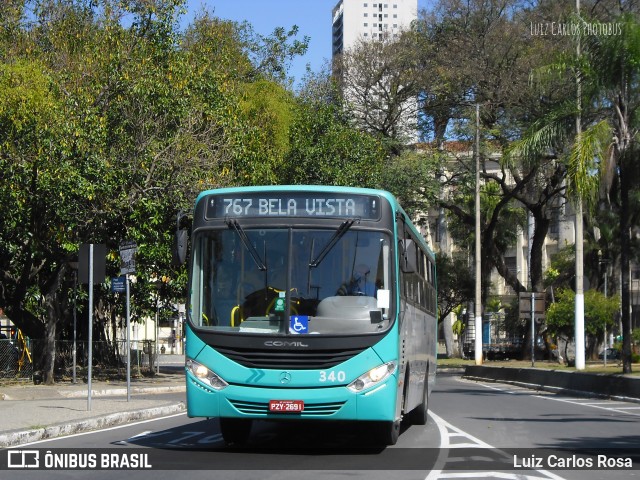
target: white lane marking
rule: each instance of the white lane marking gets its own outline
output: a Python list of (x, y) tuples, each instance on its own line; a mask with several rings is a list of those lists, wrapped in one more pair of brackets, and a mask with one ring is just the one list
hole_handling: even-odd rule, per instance
[[(447, 457), (448, 453), (446, 449), (467, 448), (479, 448), (490, 449), (499, 455), (510, 460), (512, 456), (498, 449), (449, 423), (429, 410), (429, 414), (438, 428), (441, 440), (440, 445), (440, 452), (433, 468), (424, 480), (433, 480), (447, 478), (500, 478), (514, 480), (528, 480), (541, 479), (564, 480), (564, 478), (546, 470), (540, 469), (534, 470), (541, 476), (518, 473), (487, 471), (485, 472), (443, 472), (443, 469), (447, 463), (453, 463), (463, 461), (467, 462), (470, 460), (486, 460), (483, 456), (459, 458), (461, 457)], [(468, 441), (463, 443), (451, 442), (452, 438), (460, 438), (461, 436)]]
[(68, 435), (56, 437), (18, 445), (11, 448), (17, 448), (17, 447), (34, 445), (53, 441), (61, 439), (65, 439), (88, 435), (100, 432), (104, 432), (116, 430), (133, 426), (140, 425), (160, 420), (186, 415), (186, 412), (179, 413), (140, 421), (132, 423), (128, 423), (111, 427), (94, 430)]
[(640, 417), (640, 413), (637, 413), (626, 411), (628, 409), (636, 409), (640, 408), (640, 407), (603, 407), (598, 404), (590, 403), (579, 402), (566, 399), (553, 397), (552, 396), (532, 395), (535, 397), (550, 400), (552, 400), (564, 403), (598, 409), (611, 412), (615, 412), (622, 413), (627, 415), (636, 416)]
[[(640, 406), (614, 406), (617, 405), (632, 405), (627, 402), (613, 400), (609, 401), (593, 401), (583, 398), (571, 398), (573, 397), (558, 398), (552, 393), (543, 394), (539, 393), (534, 393), (525, 389), (524, 389), (519, 393), (525, 393), (533, 397), (558, 401), (560, 402), (589, 407), (601, 409), (607, 411), (623, 413), (627, 415), (636, 416), (640, 416), (640, 413), (630, 412), (626, 410), (640, 410)], [(478, 385), (486, 388), (504, 393), (511, 393), (511, 392), (497, 386), (493, 385), (475, 382)]]

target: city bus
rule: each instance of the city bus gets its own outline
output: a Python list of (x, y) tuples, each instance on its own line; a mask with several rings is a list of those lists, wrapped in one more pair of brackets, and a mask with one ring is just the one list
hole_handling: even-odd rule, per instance
[[(435, 382), (437, 345), (435, 256), (392, 194), (385, 191), (359, 188), (307, 186), (269, 186), (216, 189), (202, 192), (196, 200), (191, 232), (186, 332), (186, 393), (188, 417), (218, 417), (223, 438), (227, 444), (244, 444), (248, 439), (255, 420), (366, 421), (365, 432), (374, 431), (377, 444), (393, 445), (398, 439), (402, 420), (423, 426), (427, 421), (429, 395)], [(178, 230), (178, 258), (186, 258), (185, 230)]]

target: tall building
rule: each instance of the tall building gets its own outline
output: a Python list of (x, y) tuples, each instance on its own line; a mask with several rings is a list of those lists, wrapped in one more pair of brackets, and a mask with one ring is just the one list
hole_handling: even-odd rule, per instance
[(339, 0), (333, 9), (332, 31), (334, 74), (341, 79), (344, 98), (354, 118), (355, 123), (365, 130), (384, 134), (408, 144), (415, 144), (418, 140), (417, 125), (417, 98), (409, 98), (400, 102), (389, 102), (388, 99), (394, 98), (398, 87), (391, 75), (374, 84), (367, 83), (376, 77), (365, 70), (371, 65), (376, 66), (374, 61), (362, 69), (362, 65), (351, 68), (344, 63), (336, 60), (363, 42), (373, 41), (393, 41), (402, 31), (410, 28), (413, 21), (417, 19), (417, 0)]
[(334, 57), (353, 46), (360, 39), (379, 39), (388, 36), (398, 35), (401, 30), (409, 28), (411, 24), (417, 17), (417, 0), (385, 0), (381, 1), (355, 0), (339, 0), (332, 12), (333, 16), (333, 33), (332, 37), (333, 45), (332, 53)]

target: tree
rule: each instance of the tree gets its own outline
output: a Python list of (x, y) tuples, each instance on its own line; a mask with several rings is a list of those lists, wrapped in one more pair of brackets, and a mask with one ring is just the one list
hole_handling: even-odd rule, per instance
[[(239, 34), (230, 23), (199, 21), (183, 35), (177, 29), (177, 19), (184, 0), (122, 1), (38, 1), (29, 26), (19, 22), (13, 26), (16, 36), (0, 35), (0, 82), (3, 93), (0, 103), (0, 176), (3, 180), (0, 243), (0, 305), (19, 328), (32, 338), (46, 338), (44, 371), (46, 383), (52, 383), (55, 360), (54, 342), (69, 320), (71, 279), (69, 261), (76, 259), (79, 243), (106, 243), (108, 247), (108, 275), (117, 273), (117, 244), (124, 238), (138, 242), (138, 282), (135, 288), (134, 317), (139, 318), (153, 310), (154, 277), (169, 277), (167, 296), (181, 296), (187, 275), (170, 267), (170, 248), (177, 209), (190, 209), (196, 193), (207, 188), (256, 179), (243, 160), (260, 158), (260, 147), (254, 139), (268, 137), (263, 132), (279, 132), (274, 141), (269, 169), (280, 169), (288, 149), (287, 114), (293, 102), (277, 84), (265, 79), (301, 45), (297, 45), (284, 56), (272, 55), (268, 67), (254, 68)], [(96, 319), (109, 318), (113, 300), (103, 287), (96, 287)], [(13, 10), (2, 7), (0, 21), (21, 17), (25, 4), (12, 1)], [(273, 131), (254, 119), (257, 112), (276, 120)], [(278, 41), (271, 41), (268, 49), (278, 52)], [(277, 93), (265, 99), (264, 92), (272, 90)], [(127, 28), (119, 21), (128, 14)], [(273, 37), (285, 42), (289, 35)]]
[[(444, 320), (453, 312), (459, 313), (460, 307), (464, 305), (474, 295), (475, 281), (470, 268), (469, 268), (467, 259), (458, 254), (451, 257), (443, 254), (436, 255), (436, 269), (438, 273), (438, 323), (443, 324)], [(445, 343), (447, 351), (447, 356), (450, 358), (460, 354), (462, 350), (461, 347), (458, 352), (454, 352), (453, 343), (452, 339), (449, 334), (450, 329), (445, 327), (444, 331)], [(458, 316), (458, 331), (452, 331), (452, 333), (457, 333), (461, 344), (462, 341), (461, 334), (464, 327), (459, 314)]]
[[(580, 56), (566, 55), (546, 70), (556, 73), (580, 75), (580, 109), (570, 102), (552, 110), (545, 120), (540, 122), (523, 140), (526, 147), (520, 151), (539, 155), (551, 151), (562, 152), (567, 166), (569, 187), (579, 204), (595, 205), (601, 178), (605, 187), (605, 203), (618, 204), (620, 247), (623, 339), (623, 371), (628, 374), (631, 370), (629, 296), (630, 228), (629, 192), (638, 177), (638, 134), (637, 113), (640, 108), (640, 25), (635, 17), (624, 14), (615, 21), (620, 29), (620, 35), (604, 36), (594, 35), (585, 37)], [(579, 111), (585, 128), (575, 132), (574, 128), (576, 115)], [(579, 18), (575, 24), (584, 32), (590, 22)], [(578, 252), (576, 262), (583, 262)]]
[(586, 64), (591, 66), (592, 70), (588, 72), (587, 80), (592, 82), (603, 99), (603, 116), (614, 137), (609, 159), (618, 169), (620, 247), (621, 251), (623, 356), (623, 373), (631, 373), (631, 331), (629, 283), (631, 243), (630, 234), (630, 200), (629, 196), (634, 180), (640, 179), (640, 124), (637, 119), (640, 112), (640, 22), (637, 17), (625, 13), (618, 20), (622, 35), (587, 37), (584, 46)]
[(442, 169), (443, 157), (439, 152), (429, 151), (425, 152), (406, 150), (397, 155), (388, 158), (380, 176), (381, 187), (390, 191), (399, 199), (409, 216), (414, 219), (420, 224), (424, 222), (424, 217), (438, 200), (441, 186), (436, 174)]
[(418, 86), (420, 98), (422, 137), (432, 140), (439, 146), (452, 134), (452, 127), (467, 123), (469, 106), (481, 104), (481, 122), (485, 137), (493, 136), (503, 148), (514, 138), (523, 121), (538, 117), (547, 104), (562, 99), (563, 89), (559, 88), (542, 97), (530, 85), (529, 76), (532, 69), (549, 62), (555, 52), (560, 51), (567, 40), (561, 37), (532, 35), (529, 27), (531, 23), (543, 20), (559, 21), (557, 8), (545, 14), (543, 1), (533, 7), (530, 2), (518, 0), (438, 0), (430, 12), (423, 11), (414, 27), (417, 49), (414, 53), (420, 66)]
[(397, 38), (388, 37), (377, 40), (360, 39), (352, 49), (342, 54), (338, 61), (337, 69), (344, 103), (352, 116), (354, 122), (360, 129), (378, 135), (387, 140), (389, 146), (396, 154), (401, 150), (400, 146), (415, 138), (417, 123), (417, 72), (418, 66), (414, 52), (416, 51), (414, 35), (410, 32), (405, 32)]
[[(589, 348), (591, 357), (597, 356), (599, 341), (603, 336), (606, 329), (610, 331), (615, 321), (615, 315), (619, 308), (617, 297), (605, 297), (602, 293), (595, 290), (587, 290), (585, 294), (585, 331), (590, 339)], [(568, 341), (574, 338), (574, 315), (575, 293), (572, 289), (560, 289), (556, 295), (556, 302), (551, 304), (546, 313), (547, 332), (554, 338), (563, 337)], [(567, 357), (565, 346), (565, 359)]]
[(380, 140), (369, 134), (353, 127), (344, 113), (335, 84), (328, 74), (309, 77), (298, 99), (289, 133), (289, 141), (290, 149), (277, 175), (279, 183), (340, 185), (370, 187), (378, 186), (386, 152)]
[[(435, 148), (448, 152), (453, 160), (446, 164), (443, 188), (456, 191), (473, 184), (472, 178), (464, 176), (473, 173), (469, 155), (454, 152), (460, 142), (444, 143), (450, 132), (470, 142), (474, 135), (469, 126), (469, 104), (480, 103), (482, 137), (486, 143), (481, 176), (492, 195), (485, 195), (484, 200), (494, 199), (495, 215), (484, 216), (488, 222), (483, 227), (483, 279), (488, 279), (489, 273), (494, 266), (516, 292), (527, 289), (507, 267), (501, 248), (494, 248), (503, 243), (504, 235), (492, 236), (497, 224), (503, 221), (501, 215), (523, 206), (531, 213), (535, 221), (531, 267), (533, 289), (542, 290), (542, 264), (544, 243), (554, 211), (563, 198), (566, 167), (554, 159), (543, 156), (523, 162), (509, 155), (509, 146), (527, 124), (543, 115), (547, 106), (558, 103), (567, 93), (566, 81), (556, 81), (552, 89), (542, 92), (528, 80), (531, 70), (541, 65), (565, 44), (566, 40), (554, 38), (552, 43), (548, 38), (523, 31), (522, 25), (537, 15), (545, 14), (543, 6), (533, 10), (523, 2), (507, 0), (461, 2), (456, 0), (441, 0), (431, 14), (423, 13), (414, 30), (421, 48), (414, 53), (420, 58), (422, 76), (420, 82), (423, 136), (435, 139)], [(444, 197), (439, 204), (460, 223), (473, 226), (473, 205)], [(489, 157), (496, 154), (500, 157), (494, 163)], [(495, 164), (489, 170), (486, 162)], [(510, 72), (507, 82), (504, 71)]]

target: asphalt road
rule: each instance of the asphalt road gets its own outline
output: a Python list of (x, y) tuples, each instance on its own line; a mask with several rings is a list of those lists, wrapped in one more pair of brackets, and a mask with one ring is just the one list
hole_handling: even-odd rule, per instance
[(640, 443), (640, 404), (561, 396), (498, 384), (466, 381), (456, 376), (440, 375), (430, 401), (431, 418), (427, 426), (405, 428), (397, 445), (380, 449), (369, 444), (367, 428), (352, 424), (314, 424), (295, 422), (280, 424), (259, 422), (255, 425), (250, 443), (243, 449), (225, 447), (216, 420), (188, 419), (185, 414), (24, 446), (20, 448), (47, 449), (53, 453), (112, 452), (136, 455), (146, 451), (155, 470), (125, 472), (116, 470), (12, 471), (0, 472), (2, 479), (126, 479), (173, 480), (177, 477), (193, 479), (342, 479), (354, 477), (381, 480), (452, 478), (542, 478), (577, 480), (639, 478), (640, 470), (621, 467), (579, 470), (560, 470), (547, 467), (552, 455), (555, 461), (580, 462), (575, 456), (605, 454), (605, 463), (611, 460), (611, 449), (634, 448), (637, 456)]

